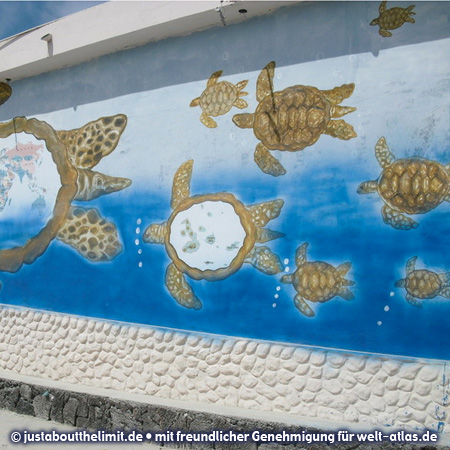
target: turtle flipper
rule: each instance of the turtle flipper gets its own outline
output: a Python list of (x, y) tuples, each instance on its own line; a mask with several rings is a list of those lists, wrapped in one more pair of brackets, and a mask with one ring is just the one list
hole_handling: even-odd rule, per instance
[[(321, 91), (325, 96), (332, 104), (337, 105), (341, 103), (345, 99), (350, 97), (354, 90), (355, 86), (354, 82), (349, 84), (345, 84), (341, 86), (334, 88), (330, 90), (325, 90)], [(356, 110), (356, 108), (350, 107), (341, 107), (350, 110), (344, 113), (345, 114)], [(332, 116), (335, 117), (337, 116)]]
[(248, 95), (248, 93), (243, 91), (242, 91), (247, 85), (249, 80), (243, 80), (239, 82), (235, 85), (239, 93), (238, 95), (241, 96)]
[(200, 117), (201, 122), (207, 127), (210, 128), (216, 128), (217, 126), (217, 124), (214, 119), (203, 112)]
[(80, 201), (88, 201), (110, 193), (119, 191), (131, 185), (131, 180), (127, 178), (114, 177), (88, 169), (78, 169), (77, 185), (78, 189), (77, 193), (74, 199)]
[(415, 269), (416, 262), (417, 258), (417, 256), (414, 256), (407, 261), (405, 269), (407, 275), (411, 274)]
[(338, 273), (341, 277), (344, 277), (351, 268), (352, 264), (349, 262), (348, 262), (338, 266), (336, 269)]
[(215, 72), (210, 76), (210, 77), (207, 82), (207, 87), (210, 87), (216, 84), (223, 72), (224, 71), (220, 70)]
[(356, 109), (355, 107), (335, 106), (334, 106), (332, 110), (332, 117), (334, 118), (338, 118), (350, 113), (356, 111)]
[(296, 266), (298, 267), (306, 263), (307, 262), (306, 253), (307, 247), (310, 245), (306, 242), (301, 245), (301, 246), (297, 248), (296, 252), (295, 257)]
[(285, 202), (281, 199), (270, 201), (248, 206), (246, 208), (251, 215), (253, 222), (256, 226), (261, 227), (265, 226), (268, 222), (278, 217)]
[(268, 275), (274, 275), (279, 273), (283, 271), (283, 266), (278, 256), (273, 253), (269, 248), (264, 246), (265, 247), (256, 247), (250, 251), (248, 255), (246, 256), (245, 261), (251, 264), (255, 267), (260, 271)]
[(265, 66), (258, 77), (257, 82), (256, 95), (256, 99), (260, 102), (266, 97), (272, 93), (273, 93), (273, 82), (275, 66), (275, 62), (273, 61)]
[(421, 308), (422, 307), (422, 303), (417, 299), (410, 294), (408, 293), (407, 292), (406, 297), (407, 302), (413, 306)]
[(443, 288), (440, 292), (439, 295), (445, 298), (450, 298), (450, 288), (448, 287)]
[(146, 243), (151, 243), (164, 244), (165, 237), (167, 233), (167, 223), (165, 222), (161, 224), (152, 224), (148, 226), (144, 232), (143, 237), (143, 241)]
[(96, 209), (88, 209), (77, 207), (71, 207), (64, 223), (56, 237), (76, 250), (84, 257), (93, 262), (105, 262), (114, 259), (122, 250), (122, 246), (119, 240), (116, 226), (112, 223), (101, 217)]
[(254, 159), (259, 168), (265, 173), (276, 177), (282, 175), (286, 174), (286, 170), (282, 165), (276, 158), (271, 155), (269, 151), (263, 144), (259, 143), (256, 148), (254, 155)]
[(437, 275), (442, 283), (443, 287), (449, 287), (450, 285), (450, 272), (446, 272), (448, 273), (443, 273)]
[(294, 299), (294, 303), (297, 309), (303, 314), (309, 317), (311, 317), (316, 316), (314, 312), (302, 297), (298, 294), (297, 294)]
[(338, 292), (338, 295), (345, 300), (348, 301), (354, 300), (355, 296), (353, 292), (351, 292), (348, 288), (344, 287), (341, 287)]
[(256, 230), (256, 242), (260, 243), (264, 243), (281, 237), (285, 236), (285, 234), (280, 232), (264, 228), (261, 228), (257, 227)]
[(348, 140), (357, 137), (357, 135), (352, 126), (344, 121), (345, 120), (339, 119), (341, 120), (330, 120), (327, 125), (324, 133), (342, 140)]
[(168, 267), (166, 271), (165, 282), (167, 288), (172, 296), (180, 305), (190, 309), (194, 309), (197, 310), (201, 309), (202, 305), (201, 301), (195, 296), (190, 285), (186, 281), (184, 277), (183, 273), (178, 270), (172, 262)]
[(172, 194), (171, 205), (172, 209), (175, 209), (179, 203), (190, 195), (190, 185), (193, 167), (193, 160), (188, 160), (179, 167), (174, 176), (172, 188)]
[(401, 230), (407, 230), (419, 227), (418, 226), (418, 223), (412, 219), (404, 215), (399, 212), (394, 210), (385, 204), (382, 209), (382, 213), (383, 219), (385, 223), (391, 225), (393, 228)]
[(390, 150), (386, 142), (385, 137), (380, 137), (375, 146), (375, 153), (377, 160), (382, 168), (385, 168), (391, 165), (396, 159), (392, 152)]
[(392, 35), (392, 33), (384, 29), (380, 28), (379, 33), (381, 36), (386, 37), (391, 37)]
[(109, 154), (115, 149), (124, 130), (127, 124), (127, 116), (123, 114), (119, 114), (115, 116), (103, 117), (89, 123), (78, 129), (74, 129), (69, 131), (57, 131), (58, 138), (66, 145), (69, 158), (75, 167), (80, 168), (92, 168), (99, 163), (101, 159)]

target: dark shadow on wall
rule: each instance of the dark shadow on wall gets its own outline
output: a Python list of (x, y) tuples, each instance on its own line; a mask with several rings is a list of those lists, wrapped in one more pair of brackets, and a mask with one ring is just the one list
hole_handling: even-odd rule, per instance
[[(172, 38), (112, 54), (72, 67), (51, 72), (12, 83), (14, 95), (0, 110), (0, 121), (19, 115), (31, 116), (61, 110), (125, 95), (202, 80), (206, 80), (215, 70), (224, 70), (224, 76), (260, 70), (271, 60), (275, 60), (278, 67), (355, 54), (371, 53), (375, 58), (382, 50), (448, 38), (450, 34), (450, 2), (417, 2), (414, 10), (416, 23), (406, 23), (388, 39), (379, 35), (377, 26), (370, 26), (370, 22), (379, 15), (377, 2), (353, 2), (302, 2), (278, 9), (272, 14), (229, 26), (215, 28), (187, 36)], [(410, 2), (403, 2), (402, 7), (408, 6)], [(387, 7), (399, 6), (397, 3)], [(298, 83), (302, 82), (300, 73)]]

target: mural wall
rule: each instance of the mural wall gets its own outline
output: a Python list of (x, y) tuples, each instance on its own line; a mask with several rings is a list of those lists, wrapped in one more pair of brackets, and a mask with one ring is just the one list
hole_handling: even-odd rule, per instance
[(449, 360), (450, 260), (446, 251), (450, 244), (450, 58), (450, 2), (393, 3), (355, 2), (319, 2), (289, 6), (250, 21), (149, 44), (66, 69), (11, 83), (13, 95), (5, 87), (0, 110), (0, 274), (2, 303), (162, 327), (340, 349)]

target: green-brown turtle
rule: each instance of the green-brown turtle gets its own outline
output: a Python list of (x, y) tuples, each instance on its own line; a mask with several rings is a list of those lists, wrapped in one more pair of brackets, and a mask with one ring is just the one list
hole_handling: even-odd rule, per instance
[(67, 131), (55, 131), (48, 123), (34, 119), (28, 119), (24, 117), (17, 117), (9, 122), (0, 124), (0, 138), (6, 138), (16, 133), (27, 133), (44, 142), (59, 175), (60, 183), (52, 216), (38, 233), (27, 240), (25, 244), (0, 250), (0, 271), (17, 272), (24, 264), (31, 264), (44, 253), (52, 240), (56, 238), (74, 248), (89, 261), (100, 262), (112, 260), (120, 253), (122, 248), (115, 225), (103, 219), (95, 208), (88, 209), (73, 205), (73, 201), (89, 201), (99, 197), (128, 187), (131, 183), (129, 179), (109, 176), (91, 169), (115, 149), (127, 123), (126, 115), (120, 114), (111, 117), (103, 117), (80, 128)]
[(344, 278), (351, 267), (350, 261), (336, 267), (326, 262), (320, 261), (308, 262), (306, 256), (306, 251), (309, 244), (304, 242), (297, 250), (295, 255), (296, 271), (292, 274), (282, 275), (281, 280), (282, 283), (292, 284), (297, 292), (294, 301), (295, 305), (300, 312), (307, 316), (311, 317), (315, 315), (314, 311), (310, 307), (305, 300), (322, 303), (326, 302), (338, 296), (346, 300), (354, 300), (354, 294), (349, 290), (347, 286), (353, 286), (355, 282), (347, 280)]
[(190, 196), (190, 183), (193, 165), (193, 160), (188, 160), (180, 166), (176, 172), (173, 180), (171, 206), (173, 211), (165, 223), (149, 225), (144, 232), (143, 241), (147, 243), (164, 244), (168, 255), (172, 261), (166, 269), (165, 284), (170, 294), (181, 306), (198, 310), (203, 306), (185, 279), (185, 274), (196, 280), (218, 281), (228, 277), (240, 269), (244, 263), (249, 263), (265, 274), (272, 275), (279, 273), (283, 270), (282, 261), (266, 246), (256, 246), (257, 243), (263, 243), (281, 237), (281, 233), (264, 228), (269, 221), (277, 218), (284, 203), (282, 199), (246, 206), (230, 193), (222, 193)]
[(392, 33), (387, 30), (397, 29), (401, 26), (406, 22), (415, 23), (415, 19), (410, 16), (416, 13), (411, 11), (416, 5), (411, 5), (406, 8), (399, 7), (395, 7), (390, 9), (386, 9), (387, 1), (382, 1), (379, 7), (379, 16), (371, 21), (370, 25), (374, 26), (377, 25), (379, 26), (379, 34), (384, 37), (391, 37)]
[(368, 181), (361, 183), (357, 190), (358, 194), (378, 193), (385, 204), (382, 209), (383, 221), (396, 229), (407, 230), (418, 227), (418, 223), (404, 214), (423, 214), (432, 210), (444, 201), (450, 201), (450, 165), (445, 166), (435, 161), (417, 157), (413, 157), (396, 160), (395, 156), (391, 153), (384, 137), (380, 137), (375, 147), (376, 158), (383, 170), (378, 180)]
[(217, 82), (222, 73), (221, 70), (212, 74), (207, 83), (207, 87), (203, 92), (200, 97), (195, 98), (190, 104), (191, 107), (200, 106), (203, 111), (200, 117), (202, 123), (209, 128), (216, 128), (217, 124), (212, 117), (220, 116), (227, 113), (234, 106), (240, 109), (246, 108), (248, 105), (246, 101), (240, 98), (249, 93), (243, 91), (249, 80), (241, 81), (235, 85), (226, 81)]
[(10, 85), (4, 82), (0, 82), (0, 105), (4, 104), (10, 97), (12, 93), (12, 89)]
[(239, 128), (252, 128), (256, 137), (261, 141), (256, 147), (254, 155), (255, 161), (262, 171), (274, 176), (284, 175), (286, 171), (279, 161), (268, 150), (298, 151), (314, 144), (323, 133), (340, 139), (347, 140), (357, 136), (352, 126), (342, 120), (333, 120), (356, 110), (356, 108), (340, 106), (341, 102), (352, 95), (355, 84), (346, 84), (331, 90), (320, 90), (313, 86), (296, 85), (277, 92), (273, 92), (273, 82), (275, 66), (275, 62), (271, 61), (261, 72), (257, 80), (257, 86), (256, 97), (259, 103), (253, 115), (248, 113), (234, 115), (232, 120)]
[(431, 299), (437, 296), (441, 296), (445, 298), (450, 298), (450, 272), (444, 273), (436, 273), (426, 269), (416, 270), (415, 266), (417, 258), (416, 256), (409, 259), (406, 264), (406, 278), (398, 280), (395, 284), (396, 287), (405, 288), (407, 293), (406, 296), (406, 300), (412, 305), (418, 307), (422, 307), (422, 302), (418, 300)]

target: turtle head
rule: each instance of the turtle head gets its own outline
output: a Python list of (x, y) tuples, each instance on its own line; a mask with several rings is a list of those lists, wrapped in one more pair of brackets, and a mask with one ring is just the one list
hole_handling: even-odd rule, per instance
[(401, 280), (397, 280), (394, 285), (396, 287), (401, 288), (405, 287), (406, 281), (406, 279), (399, 279)]
[(370, 22), (371, 27), (372, 26), (378, 25), (379, 21), (379, 18), (376, 18), (374, 19)]
[(242, 113), (244, 114), (237, 114), (233, 116), (232, 120), (234, 124), (240, 128), (251, 128), (253, 127), (254, 119), (254, 114), (246, 113)]
[(112, 177), (89, 169), (78, 169), (78, 176), (77, 180), (78, 190), (75, 200), (89, 201), (106, 194), (119, 191), (131, 185), (131, 181), (127, 178)]
[(154, 243), (163, 244), (165, 237), (167, 233), (167, 226), (166, 222), (161, 224), (152, 224), (148, 226), (144, 232), (143, 237), (143, 241), (146, 243)]
[(377, 181), (368, 181), (360, 184), (357, 190), (358, 195), (359, 194), (367, 194), (377, 192), (378, 186), (378, 185)]

